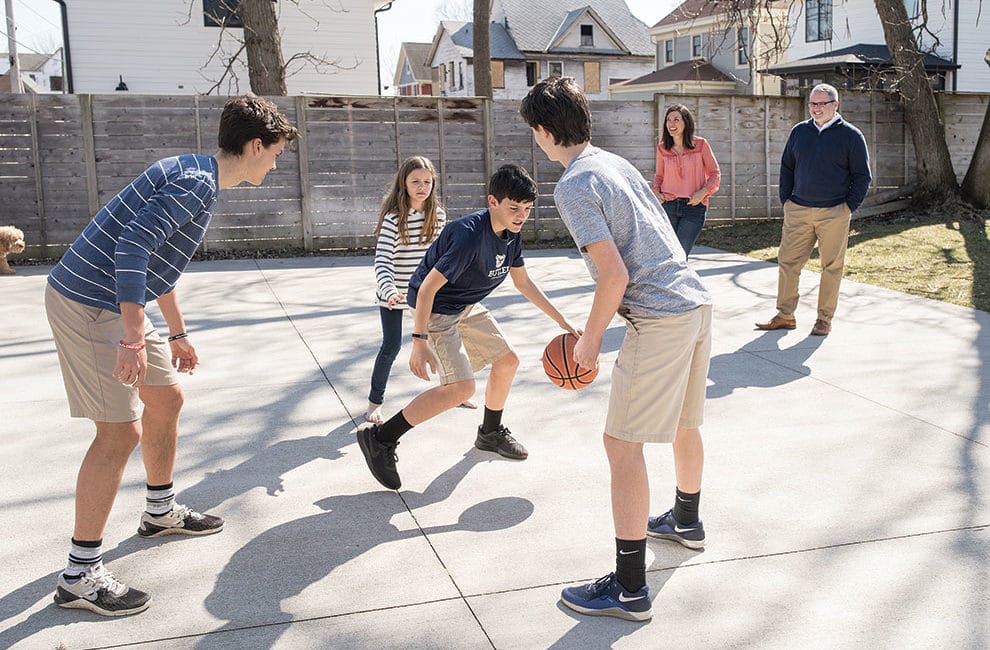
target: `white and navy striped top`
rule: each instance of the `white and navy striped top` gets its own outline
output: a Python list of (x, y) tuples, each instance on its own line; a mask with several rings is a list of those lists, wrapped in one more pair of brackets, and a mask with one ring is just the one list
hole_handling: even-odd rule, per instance
[(204, 237), (215, 207), (218, 193), (218, 166), (214, 156), (186, 154), (157, 161), (118, 194), (99, 211), (49, 274), (48, 281), (51, 286), (69, 299), (88, 305), (120, 313), (119, 302), (130, 302), (144, 305), (171, 291)]
[[(438, 210), (437, 230), (433, 239), (424, 243), (418, 241), (423, 228), (425, 216), (422, 212), (411, 210), (407, 219), (408, 243), (402, 243), (398, 229), (398, 216), (394, 214), (385, 215), (377, 241), (374, 265), (377, 283), (376, 302), (381, 305), (387, 305), (389, 298), (395, 295), (407, 293), (409, 279), (419, 264), (429, 246), (436, 238), (446, 221), (444, 211)], [(408, 306), (404, 301), (396, 304), (393, 308), (404, 309)]]

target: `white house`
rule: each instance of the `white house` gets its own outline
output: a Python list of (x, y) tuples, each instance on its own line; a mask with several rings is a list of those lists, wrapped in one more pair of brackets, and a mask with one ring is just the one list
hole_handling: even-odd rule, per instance
[(646, 98), (658, 93), (723, 94), (782, 94), (781, 78), (765, 72), (766, 68), (783, 59), (784, 55), (773, 47), (776, 34), (785, 33), (788, 0), (776, 0), (757, 4), (758, 9), (744, 9), (730, 18), (724, 12), (725, 7), (712, 0), (686, 0), (648, 31), (655, 45), (656, 71), (611, 87), (613, 96), (625, 98)]
[[(49, 54), (19, 53), (18, 58), (21, 79), (25, 91), (39, 93), (60, 93), (65, 92), (62, 71), (62, 49), (60, 48), (53, 53)], [(0, 74), (5, 76), (4, 84), (0, 84), (1, 92), (9, 92), (10, 85), (6, 78), (10, 70), (10, 55), (4, 51), (0, 56)]]
[[(240, 0), (163, 0), (128, 2), (117, 0), (90, 0), (65, 3), (73, 93), (112, 93), (119, 87), (133, 93), (170, 95), (206, 93), (216, 86), (212, 92), (230, 96), (250, 90), (245, 53), (220, 85), (231, 56), (239, 49), (243, 33), (236, 10)], [(378, 95), (378, 68), (375, 11), (389, 6), (388, 0), (295, 0), (276, 3), (283, 53), (287, 66), (287, 86), (289, 95), (312, 93)]]
[[(537, 4), (529, 0), (492, 0), (490, 34), (493, 94), (495, 98), (521, 99), (536, 82), (549, 76), (571, 76), (579, 82), (590, 99), (608, 99), (608, 85), (647, 73), (653, 69), (653, 49), (647, 33), (647, 26), (632, 15), (623, 0), (543, 0)], [(473, 23), (444, 22), (438, 27), (430, 58), (436, 94), (452, 96), (471, 96), (475, 94), (473, 68)]]
[[(808, 85), (820, 80), (849, 87), (864, 84), (891, 65), (882, 25), (872, 0), (808, 0), (792, 5), (789, 20), (790, 42), (785, 63), (770, 67), (770, 71), (797, 80), (800, 85)], [(919, 46), (925, 56), (926, 67), (935, 89), (965, 92), (987, 92), (990, 88), (990, 69), (984, 59), (990, 42), (990, 8), (976, 0), (960, 0), (944, 3), (928, 0), (927, 27), (920, 31)], [(921, 19), (922, 0), (904, 0), (909, 16), (917, 25)]]

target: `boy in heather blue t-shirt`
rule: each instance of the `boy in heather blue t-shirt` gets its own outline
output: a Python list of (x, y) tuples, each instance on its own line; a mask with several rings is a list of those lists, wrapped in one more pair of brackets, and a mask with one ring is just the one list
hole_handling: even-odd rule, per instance
[[(666, 216), (643, 176), (625, 159), (590, 145), (591, 113), (583, 93), (572, 78), (551, 78), (536, 85), (522, 102), (521, 112), (542, 151), (565, 167), (553, 194), (560, 214), (597, 283), (593, 306), (573, 358), (583, 368), (597, 367), (604, 332), (616, 312), (627, 322), (627, 331), (613, 370), (604, 441), (610, 467), (617, 570), (593, 583), (564, 589), (561, 596), (563, 604), (583, 614), (612, 616), (642, 622), (653, 617), (645, 566), (646, 535), (672, 540), (695, 550), (704, 546), (704, 529), (698, 515), (703, 457), (701, 427), (711, 344), (711, 298), (696, 274), (686, 265), (686, 257)], [(642, 447), (645, 442), (673, 443), (677, 489), (674, 508), (657, 517), (649, 517), (650, 489)]]
[(537, 186), (521, 166), (505, 165), (494, 174), (489, 183), (488, 208), (449, 223), (429, 249), (409, 282), (408, 303), (415, 308), (410, 368), (417, 377), (429, 381), (429, 372), (439, 374), (440, 385), (424, 392), (389, 420), (358, 431), (358, 442), (372, 475), (387, 489), (400, 489), (395, 450), (400, 437), (417, 425), (468, 400), (475, 391), (474, 373), (490, 364), (492, 368), (486, 388), (484, 419), (477, 432), (475, 447), (514, 459), (525, 459), (529, 454), (501, 422), (502, 413), (519, 361), (492, 315), (480, 303), (509, 276), (520, 293), (568, 332), (578, 334), (529, 277), (523, 262), (520, 233), (537, 196)]

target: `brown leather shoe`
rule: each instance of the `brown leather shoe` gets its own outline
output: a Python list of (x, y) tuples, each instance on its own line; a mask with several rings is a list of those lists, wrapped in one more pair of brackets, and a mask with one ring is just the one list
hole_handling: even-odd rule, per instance
[(831, 330), (831, 323), (820, 319), (817, 319), (811, 331), (811, 335), (818, 336), (825, 336), (829, 334)]
[(785, 329), (792, 330), (796, 328), (796, 319), (791, 319), (783, 318), (779, 316), (774, 316), (769, 322), (763, 323), (755, 323), (756, 327), (761, 330), (772, 330)]

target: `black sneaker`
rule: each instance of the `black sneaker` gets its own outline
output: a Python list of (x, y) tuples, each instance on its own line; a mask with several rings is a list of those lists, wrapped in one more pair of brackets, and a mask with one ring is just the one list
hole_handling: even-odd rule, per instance
[(375, 435), (382, 425), (377, 424), (357, 431), (357, 439), (369, 469), (378, 482), (388, 489), (397, 490), (401, 487), (401, 481), (396, 469), (397, 456), (395, 451), (398, 443), (382, 443), (377, 440)]
[(484, 433), (479, 425), (475, 443), (475, 447), (480, 450), (496, 452), (502, 456), (507, 458), (520, 460), (528, 457), (528, 452), (519, 442), (515, 440), (510, 431), (503, 425), (500, 425), (497, 429), (488, 433)]
[(139, 613), (149, 607), (151, 599), (147, 593), (131, 588), (117, 580), (110, 571), (106, 570), (102, 564), (74, 580), (66, 579), (64, 574), (59, 574), (54, 601), (59, 607), (83, 609), (105, 616), (122, 616)]
[(195, 512), (183, 505), (175, 504), (172, 511), (163, 515), (157, 516), (144, 512), (137, 532), (141, 537), (155, 537), (176, 534), (199, 536), (214, 534), (222, 530), (224, 523), (222, 518), (207, 514), (202, 514)]

